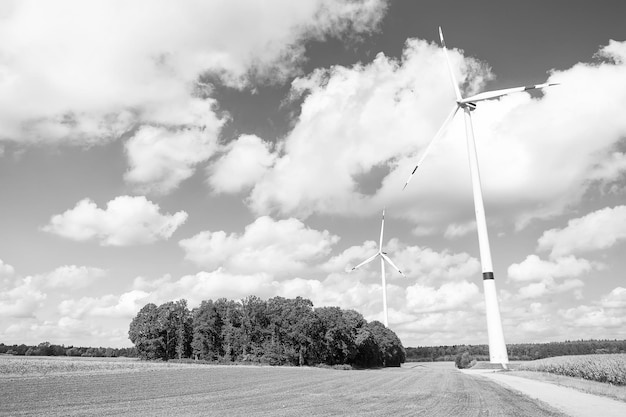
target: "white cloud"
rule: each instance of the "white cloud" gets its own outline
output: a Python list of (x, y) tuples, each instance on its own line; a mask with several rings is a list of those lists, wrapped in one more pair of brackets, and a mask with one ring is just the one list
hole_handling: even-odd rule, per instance
[(529, 255), (525, 260), (518, 264), (512, 264), (507, 271), (509, 277), (512, 281), (521, 282), (540, 281), (547, 278), (553, 279), (558, 278), (577, 277), (596, 269), (601, 268), (601, 265), (589, 261), (585, 259), (580, 259), (573, 256), (564, 257), (549, 261), (540, 259), (537, 255)]
[[(559, 316), (570, 326), (576, 328), (582, 328), (596, 330), (602, 329), (600, 334), (606, 334), (607, 329), (617, 329), (622, 328), (626, 322), (623, 314), (617, 314), (613, 311), (605, 309), (601, 307), (583, 305), (567, 309), (562, 309), (558, 311)], [(591, 335), (587, 336), (588, 332), (585, 337), (594, 337)]]
[(187, 212), (180, 211), (172, 215), (160, 213), (160, 207), (156, 204), (149, 201), (144, 197), (119, 196), (107, 203), (106, 209), (101, 209), (90, 199), (80, 200), (73, 209), (68, 210), (62, 214), (53, 216), (48, 225), (44, 226), (42, 230), (70, 239), (79, 241), (96, 240), (103, 246), (122, 246), (152, 243), (156, 241), (170, 238), (176, 229), (187, 220)]
[(626, 310), (626, 288), (622, 287), (615, 287), (609, 294), (602, 298), (600, 303), (603, 307), (608, 308), (622, 309)]
[[(306, 94), (298, 120), (284, 142), (283, 152), (271, 169), (256, 184), (249, 197), (249, 205), (256, 213), (279, 212), (285, 215), (307, 216), (313, 213), (352, 215), (371, 215), (383, 204), (394, 205), (396, 215), (412, 219), (424, 230), (434, 227), (441, 229), (450, 223), (465, 224), (472, 220), (471, 194), (462, 117), (457, 117), (448, 132), (434, 148), (405, 193), (398, 192), (424, 148), (454, 104), (441, 49), (425, 42), (412, 40), (407, 43), (402, 61), (378, 55), (371, 63), (316, 71), (293, 82), (293, 94)], [(560, 82), (560, 86), (548, 88), (539, 99), (524, 92), (481, 104), (473, 114), (486, 206), (490, 220), (514, 223), (519, 230), (534, 219), (554, 217), (578, 201), (589, 187), (617, 180), (622, 158), (614, 156), (616, 144), (626, 135), (626, 120), (622, 116), (626, 94), (625, 64), (620, 43), (613, 42), (599, 53), (614, 59), (592, 64), (579, 64), (569, 69), (553, 72), (547, 81)], [(475, 61), (453, 50), (450, 57), (459, 79), (477, 85), (490, 74)], [(359, 178), (383, 166), (379, 189), (372, 194), (360, 193)], [(580, 88), (593, 92), (579, 95)], [(608, 167), (606, 160), (615, 159)]]
[(86, 316), (99, 317), (120, 317), (129, 319), (133, 318), (142, 307), (150, 301), (146, 300), (150, 293), (138, 290), (133, 290), (122, 294), (120, 296), (108, 295), (96, 298), (92, 297), (83, 297), (78, 300), (64, 300), (59, 304), (58, 309), (63, 316), (75, 319), (80, 319)]
[(476, 230), (476, 221), (470, 221), (470, 222), (459, 224), (454, 223), (449, 225), (448, 226), (445, 231), (444, 236), (449, 239), (452, 239), (464, 236), (471, 232)]
[(13, 275), (15, 271), (13, 267), (2, 260), (0, 258), (0, 276), (6, 276)]
[(276, 159), (276, 154), (272, 153), (271, 144), (254, 135), (242, 135), (236, 140), (228, 144), (225, 149), (225, 154), (210, 167), (208, 181), (214, 191), (218, 193), (235, 193), (247, 188), (252, 187), (267, 171), (274, 163)]
[(226, 82), (236, 86), (246, 85), (251, 74), (266, 81), (281, 81), (298, 71), (304, 52), (304, 43), (310, 39), (356, 35), (374, 30), (384, 13), (386, 4), (383, 0), (348, 1), (322, 0), (299, 1), (281, 0), (260, 3), (241, 0), (222, 2), (189, 1), (183, 5), (166, 1), (97, 1), (63, 0), (52, 3), (25, 0), (6, 4), (0, 17), (0, 104), (5, 110), (0, 117), (0, 138), (21, 141), (56, 141), (94, 143), (118, 137), (137, 122), (157, 123), (153, 114), (166, 114), (174, 102), (183, 109), (193, 102), (193, 82), (205, 71), (218, 72)]
[(178, 187), (181, 182), (194, 174), (196, 165), (209, 159), (217, 149), (217, 135), (222, 123), (209, 112), (210, 121), (202, 127), (175, 129), (165, 127), (143, 126), (126, 142), (125, 147), (130, 167), (124, 177), (126, 181), (134, 185), (140, 192), (160, 194), (165, 194)]
[(0, 288), (0, 316), (5, 317), (25, 318), (30, 317), (34, 317), (34, 313), (40, 308), (47, 296), (47, 295), (40, 290), (33, 277), (27, 277), (19, 280), (17, 285), (10, 289)]
[(106, 271), (100, 268), (71, 265), (66, 265), (57, 268), (51, 272), (39, 275), (35, 275), (34, 279), (43, 286), (49, 288), (54, 289), (63, 288), (74, 289), (87, 287), (106, 275)]
[(564, 229), (552, 229), (544, 232), (538, 243), (539, 250), (550, 250), (550, 257), (556, 257), (576, 253), (609, 248), (622, 241), (626, 241), (626, 206), (617, 206), (613, 208), (608, 207), (588, 214), (582, 217), (570, 220)]
[(319, 259), (329, 253), (333, 245), (339, 240), (339, 236), (331, 235), (327, 230), (321, 231), (308, 228), (305, 224), (294, 218), (276, 221), (267, 216), (257, 218), (252, 224), (246, 226), (244, 233), (240, 235), (233, 233), (229, 235), (223, 231), (204, 231), (188, 239), (181, 240), (179, 244), (185, 251), (185, 258), (209, 269), (213, 269), (223, 266), (231, 273), (249, 273), (264, 272), (278, 274), (286, 274), (304, 270), (309, 262)]
[[(553, 294), (566, 292), (583, 288), (584, 284), (580, 279), (566, 279), (560, 284), (553, 279), (555, 278), (547, 277), (538, 282), (532, 282), (520, 288), (518, 294), (523, 299), (534, 299)], [(578, 299), (582, 298), (581, 294), (577, 292), (575, 295)]]
[(400, 250), (394, 251), (394, 261), (398, 266), (402, 265), (402, 269), (408, 277), (413, 277), (423, 283), (432, 285), (438, 283), (449, 281), (460, 281), (480, 277), (481, 266), (478, 260), (466, 253), (451, 253), (446, 250), (438, 252), (426, 247), (412, 246), (408, 246)]
[(459, 282), (450, 282), (442, 284), (439, 288), (428, 287), (420, 284), (415, 284), (407, 288), (406, 293), (406, 298), (407, 308), (417, 313), (426, 313), (439, 312), (449, 310), (459, 310), (466, 306), (480, 302), (481, 296), (477, 285), (464, 280)]

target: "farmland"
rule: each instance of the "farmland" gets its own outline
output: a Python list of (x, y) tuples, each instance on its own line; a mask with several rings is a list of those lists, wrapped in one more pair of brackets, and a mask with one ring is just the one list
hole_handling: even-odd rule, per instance
[[(175, 365), (124, 360), (82, 361), (80, 365), (66, 365), (64, 359), (55, 359), (57, 364), (47, 364), (47, 372), (43, 373), (41, 359), (23, 358), (34, 362), (24, 374), (4, 372), (0, 378), (0, 416), (74, 416), (78, 415), (171, 416), (221, 415), (312, 416), (316, 415), (371, 416), (425, 415), (434, 416), (479, 416), (490, 415), (555, 417), (564, 415), (546, 405), (502, 387), (491, 381), (464, 374), (456, 370), (451, 363), (409, 364), (399, 368), (357, 371), (294, 367), (220, 366)], [(1, 365), (16, 359), (0, 357)]]
[(548, 358), (525, 363), (520, 366), (518, 370), (543, 372), (579, 378), (618, 385), (626, 385), (626, 354), (598, 354), (593, 355), (567, 356)]

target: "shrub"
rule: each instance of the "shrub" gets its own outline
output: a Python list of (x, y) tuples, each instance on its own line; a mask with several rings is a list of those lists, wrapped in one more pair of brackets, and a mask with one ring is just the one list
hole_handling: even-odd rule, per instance
[(455, 366), (460, 369), (464, 369), (473, 367), (476, 363), (476, 360), (472, 357), (468, 351), (464, 351), (457, 354), (455, 360)]

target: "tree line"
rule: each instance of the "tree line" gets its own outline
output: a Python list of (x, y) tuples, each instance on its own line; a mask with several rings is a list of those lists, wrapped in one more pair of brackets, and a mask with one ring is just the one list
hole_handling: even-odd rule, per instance
[[(574, 341), (542, 343), (533, 343), (511, 344), (507, 345), (509, 360), (526, 361), (558, 356), (612, 353), (626, 353), (626, 340), (580, 340)], [(452, 346), (436, 346), (410, 347), (406, 348), (406, 355), (407, 361), (454, 361), (457, 355), (467, 352), (471, 356), (478, 360), (489, 361), (489, 354), (488, 345), (454, 345)]]
[(254, 295), (239, 301), (223, 299), (203, 301), (198, 308), (188, 309), (186, 300), (168, 302), (157, 306), (152, 303), (145, 305), (131, 322), (129, 330), (129, 337), (141, 358), (166, 360), (190, 358), (196, 360), (227, 362), (244, 362), (265, 363), (273, 365), (348, 365), (365, 368), (370, 367), (398, 366), (405, 361), (405, 350), (396, 334), (378, 321), (367, 322), (360, 313), (353, 310), (343, 310), (338, 307), (327, 307), (315, 308), (310, 300), (299, 297), (292, 299), (276, 297), (264, 301)]
[(23, 344), (6, 345), (0, 342), (0, 354), (5, 354), (23, 356), (52, 356), (97, 357), (137, 357), (137, 353), (135, 347), (127, 348), (93, 347), (79, 347), (59, 345), (52, 344), (48, 342), (44, 342), (31, 346)]

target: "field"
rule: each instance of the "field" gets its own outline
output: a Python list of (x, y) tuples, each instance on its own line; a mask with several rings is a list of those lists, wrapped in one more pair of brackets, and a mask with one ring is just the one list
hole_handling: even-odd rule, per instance
[(515, 416), (560, 417), (564, 415), (549, 406), (487, 380), (458, 372), (452, 363), (408, 364), (400, 368), (360, 371), (288, 367), (227, 366), (145, 363), (129, 360), (82, 360), (0, 357), (0, 416), (109, 416), (113, 415), (136, 416), (294, 416), (336, 415), (341, 416)]
[(544, 372), (589, 380), (617, 385), (626, 385), (626, 354), (598, 354), (594, 355), (566, 356), (548, 358), (524, 363), (518, 369), (521, 371), (529, 371)]

